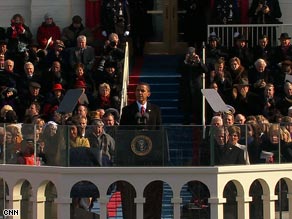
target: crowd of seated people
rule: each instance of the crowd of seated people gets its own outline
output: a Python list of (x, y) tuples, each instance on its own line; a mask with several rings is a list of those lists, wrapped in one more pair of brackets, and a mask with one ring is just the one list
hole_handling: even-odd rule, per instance
[[(244, 145), (245, 149), (243, 151), (249, 156), (249, 162), (245, 159), (246, 163), (254, 164), (268, 162), (291, 162), (292, 148), (291, 133), (292, 91), (292, 84), (291, 73), (292, 61), (291, 38), (288, 33), (281, 33), (279, 37), (279, 46), (273, 47), (270, 46), (268, 36), (264, 35), (259, 38), (259, 44), (252, 48), (248, 47), (248, 40), (238, 33), (234, 34), (235, 46), (227, 49), (220, 46), (220, 39), (213, 32), (209, 39), (209, 43), (206, 49), (206, 63), (200, 63), (208, 68), (206, 72), (206, 88), (212, 88), (216, 90), (226, 104), (232, 107), (232, 112), (213, 112), (212, 107), (207, 107), (207, 120), (210, 125), (214, 127), (225, 127), (224, 132), (225, 138), (223, 146), (215, 149), (215, 160), (212, 164), (224, 164), (219, 158), (220, 156), (224, 157), (226, 152), (231, 150), (230, 145), (235, 136), (239, 137), (241, 131), (241, 138), (236, 146)], [(185, 61), (182, 65), (188, 65), (189, 70), (191, 68), (194, 74), (202, 74), (197, 69), (198, 62), (193, 57), (193, 63)], [(210, 155), (210, 151), (205, 151), (205, 147), (206, 143), (202, 143), (201, 160), (205, 165), (204, 159), (206, 154)], [(235, 135), (231, 134), (229, 126), (240, 127), (240, 132)], [(240, 164), (242, 161), (231, 162), (227, 160), (226, 164)], [(198, 86), (197, 81), (190, 82), (189, 85), (194, 86)], [(182, 104), (188, 104), (188, 102), (182, 98)], [(194, 90), (203, 87), (190, 87)], [(185, 72), (181, 72), (183, 78)], [(186, 121), (187, 125), (192, 122)], [(200, 101), (196, 103), (200, 106)], [(222, 117), (222, 121), (217, 118)], [(217, 136), (213, 136), (215, 141)]]
[[(1, 113), (0, 122), (9, 124), (9, 126), (2, 126), (0, 132), (1, 161), (8, 163), (32, 165), (38, 164), (51, 165), (66, 165), (66, 141), (70, 147), (71, 155), (83, 154), (87, 164), (94, 166), (112, 165), (114, 156), (115, 142), (112, 136), (107, 133), (107, 126), (119, 125), (120, 115), (120, 109), (125, 48), (120, 42), (118, 34), (109, 32), (106, 39), (95, 39), (91, 30), (82, 24), (82, 18), (78, 15), (72, 16), (72, 23), (62, 29), (56, 24), (51, 13), (46, 13), (43, 20), (38, 28), (34, 37), (21, 14), (14, 14), (7, 30), (1, 32), (0, 51), (0, 109)], [(68, 113), (60, 113), (58, 109), (67, 92), (72, 89), (82, 89), (82, 94), (72, 112)], [(92, 159), (88, 159), (87, 154), (91, 154)], [(38, 160), (34, 160), (36, 152)], [(73, 163), (79, 159), (71, 159)]]

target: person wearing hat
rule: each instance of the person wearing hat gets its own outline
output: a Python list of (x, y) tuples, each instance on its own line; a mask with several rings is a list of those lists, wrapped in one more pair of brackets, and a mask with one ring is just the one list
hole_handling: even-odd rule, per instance
[(280, 6), (278, 0), (253, 0), (251, 3), (248, 13), (248, 15), (251, 19), (251, 23), (256, 24), (278, 24), (280, 23), (278, 19), (281, 18), (282, 14)]
[(246, 116), (255, 115), (257, 115), (261, 113), (260, 102), (261, 102), (258, 94), (254, 93), (250, 90), (250, 86), (249, 82), (247, 78), (243, 78), (236, 84), (234, 84), (234, 88), (233, 88), (231, 104), (235, 109), (236, 113), (238, 113), (242, 114)]
[(47, 12), (44, 16), (44, 22), (38, 27), (37, 34), (37, 41), (41, 50), (42, 49), (52, 48), (56, 40), (60, 40), (61, 35), (61, 31), (59, 27), (60, 26), (57, 26), (53, 19), (53, 18), (52, 14), (48, 13)]
[(62, 30), (61, 39), (64, 43), (67, 49), (68, 48), (75, 47), (77, 44), (77, 37), (81, 35), (82, 35), (86, 36), (88, 45), (92, 45), (94, 38), (91, 30), (83, 25), (82, 22), (82, 18), (78, 15), (76, 15), (72, 17), (72, 23), (68, 26), (66, 27)]
[(280, 43), (281, 44), (275, 47), (274, 48), (273, 55), (271, 60), (273, 65), (275, 66), (279, 64), (281, 62), (285, 60), (289, 60), (292, 61), (292, 51), (291, 38), (288, 33), (284, 33), (286, 32), (282, 33), (281, 34), (279, 38)]
[(241, 64), (247, 69), (252, 65), (252, 52), (248, 47), (247, 45), (248, 41), (244, 35), (238, 32), (235, 32), (234, 35), (234, 46), (229, 49), (229, 57), (237, 57), (241, 60)]
[(107, 60), (104, 65), (104, 67), (102, 71), (98, 71), (98, 74), (96, 74), (94, 79), (96, 83), (96, 87), (97, 89), (100, 85), (101, 84), (106, 83), (110, 85), (111, 91), (111, 95), (114, 96), (119, 96), (122, 89), (122, 79), (120, 69), (118, 69), (117, 64), (117, 62), (109, 60)]
[(220, 39), (216, 34), (215, 32), (212, 32), (209, 37), (209, 40), (207, 45), (206, 46), (206, 51), (205, 49), (206, 57), (206, 63), (209, 69), (214, 69), (214, 66), (216, 62), (220, 57), (224, 57), (226, 60), (228, 57), (228, 55), (226, 49), (221, 46), (220, 43)]
[(24, 117), (25, 113), (25, 111), (32, 105), (30, 104), (35, 103), (40, 106), (39, 114), (41, 114), (45, 99), (43, 95), (40, 92), (41, 86), (39, 82), (33, 80), (29, 82), (28, 89), (28, 93), (22, 91), (20, 94), (20, 112), (19, 119), (21, 122)]
[(49, 97), (46, 101), (43, 108), (43, 115), (44, 115), (46, 120), (53, 120), (54, 115), (64, 97), (64, 94), (65, 90), (63, 89), (62, 84), (57, 83), (53, 85), (52, 91)]

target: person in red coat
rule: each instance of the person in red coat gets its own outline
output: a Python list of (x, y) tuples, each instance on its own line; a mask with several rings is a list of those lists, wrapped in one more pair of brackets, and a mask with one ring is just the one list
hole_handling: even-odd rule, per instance
[[(60, 40), (61, 34), (61, 32), (59, 26), (56, 25), (52, 18), (51, 14), (47, 13), (44, 15), (44, 19), (45, 21), (38, 27), (37, 36), (37, 41), (41, 49), (46, 49), (47, 44), (48, 44), (48, 48), (52, 48), (54, 43), (56, 40)], [(49, 43), (49, 41), (50, 37), (51, 39)]]

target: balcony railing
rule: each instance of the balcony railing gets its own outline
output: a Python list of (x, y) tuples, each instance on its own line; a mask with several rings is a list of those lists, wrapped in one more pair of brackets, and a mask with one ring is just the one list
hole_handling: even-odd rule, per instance
[[(213, 132), (211, 127), (193, 126), (164, 126), (157, 130), (150, 131), (139, 127), (106, 127), (106, 131), (111, 134), (115, 142), (115, 150), (113, 154), (113, 166), (107, 167), (99, 167), (97, 162), (92, 164), (80, 162), (86, 160), (82, 151), (72, 152), (70, 145), (70, 126), (45, 127), (40, 135), (39, 127), (31, 125), (22, 125), (19, 133), (15, 137), (15, 141), (12, 145), (9, 138), (11, 130), (10, 125), (4, 125), (3, 159), (0, 168), (2, 180), (1, 184), (0, 205), (2, 209), (18, 209), (22, 218), (42, 219), (47, 218), (76, 218), (75, 216), (90, 214), (90, 218), (122, 218), (121, 202), (117, 201), (114, 209), (109, 207), (114, 194), (120, 194), (116, 186), (122, 182), (133, 186), (135, 193), (134, 201), (137, 211), (133, 218), (143, 219), (144, 189), (156, 181), (163, 181), (162, 218), (201, 218), (221, 219), (230, 217), (243, 219), (254, 218), (292, 218), (291, 194), (292, 182), (292, 165), (288, 163), (281, 163), (285, 160), (280, 142), (273, 151), (278, 157), (274, 163), (267, 164), (265, 159), (254, 165), (233, 165), (223, 166), (215, 165)], [(90, 197), (95, 200), (92, 212), (80, 211), (74, 208), (72, 202), (77, 197)], [(19, 165), (23, 159), (15, 159), (14, 155), (18, 158), (17, 150), (26, 155), (33, 146), (34, 151), (31, 165)], [(247, 127), (241, 126), (242, 142), (248, 142), (248, 137)], [(38, 158), (41, 151), (46, 155), (41, 166)], [(202, 133), (206, 133), (206, 139), (202, 139)], [(89, 131), (94, 127), (87, 127)], [(92, 155), (97, 151), (92, 150)]]
[(244, 35), (248, 41), (248, 46), (251, 48), (257, 45), (259, 36), (264, 34), (268, 36), (269, 37), (271, 46), (275, 46), (279, 45), (279, 41), (278, 39), (281, 33), (285, 32), (290, 33), (291, 33), (292, 29), (292, 24), (235, 24), (233, 25), (208, 25), (208, 36), (210, 36), (210, 33), (214, 32), (216, 33), (219, 38), (220, 36), (222, 46), (226, 47), (227, 48), (232, 47), (234, 44), (233, 36), (235, 32), (238, 32)]

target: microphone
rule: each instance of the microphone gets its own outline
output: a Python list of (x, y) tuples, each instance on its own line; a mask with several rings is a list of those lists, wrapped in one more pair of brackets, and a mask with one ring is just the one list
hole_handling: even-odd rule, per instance
[(145, 112), (142, 117), (143, 119), (143, 124), (146, 125), (148, 120), (149, 120), (149, 113)]
[(136, 120), (138, 125), (142, 124), (141, 123), (142, 114), (139, 112), (138, 111), (135, 115), (135, 120)]

